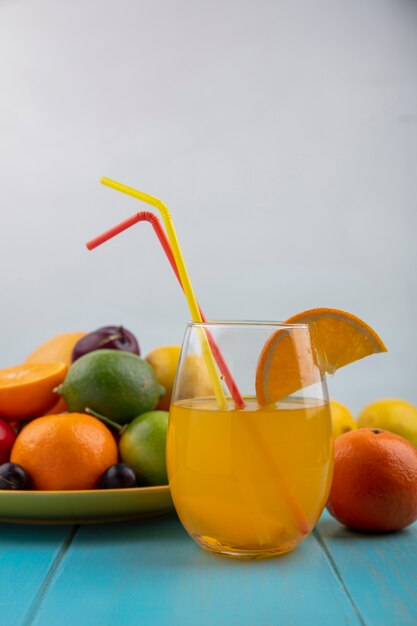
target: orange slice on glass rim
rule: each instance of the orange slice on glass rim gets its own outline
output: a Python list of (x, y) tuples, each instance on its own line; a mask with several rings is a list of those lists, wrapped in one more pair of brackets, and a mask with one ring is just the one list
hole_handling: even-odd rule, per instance
[[(256, 375), (256, 393), (259, 404), (263, 406), (271, 404), (319, 381), (327, 373), (332, 374), (341, 367), (370, 355), (388, 351), (376, 332), (362, 320), (350, 313), (335, 309), (325, 308), (317, 308), (293, 315), (284, 324), (308, 324), (311, 333), (294, 332), (289, 328), (276, 331), (267, 341), (258, 360)], [(310, 336), (313, 349), (310, 344)]]
[(0, 416), (13, 421), (26, 419), (41, 416), (45, 413), (57, 402), (58, 396), (54, 392), (54, 388), (63, 382), (68, 368), (63, 362), (52, 362), (50, 363), (28, 363), (0, 370)]

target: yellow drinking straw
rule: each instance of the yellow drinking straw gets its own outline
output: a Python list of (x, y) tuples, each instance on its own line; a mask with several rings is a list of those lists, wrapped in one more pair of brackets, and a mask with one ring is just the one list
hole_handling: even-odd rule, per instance
[[(171, 216), (168, 208), (160, 199), (108, 178), (103, 177), (100, 183), (155, 207), (160, 213), (163, 220), (172, 249), (175, 260), (191, 315), (191, 319), (195, 322), (199, 323), (203, 322), (182, 253)], [(218, 376), (214, 359), (205, 333), (203, 331), (200, 336), (203, 355), (213, 388), (218, 406), (222, 409), (226, 408), (227, 404), (225, 395), (220, 380)]]
[[(202, 319), (197, 302), (179, 244), (171, 216), (167, 207), (160, 199), (103, 176), (101, 183), (116, 190), (131, 196), (155, 207), (160, 213), (164, 223), (171, 246), (177, 268), (193, 321), (202, 323)], [(310, 532), (310, 525), (298, 503), (291, 493), (284, 477), (276, 466), (270, 452), (258, 435), (255, 429), (251, 429), (251, 436), (263, 450), (263, 457), (265, 465), (280, 484), (282, 492), (292, 513), (299, 530), (304, 535)], [(215, 394), (216, 400), (220, 409), (226, 408), (227, 404), (224, 392), (217, 374), (215, 362), (205, 332), (201, 332), (200, 337), (203, 354)], [(262, 514), (254, 491), (251, 487), (242, 494), (252, 510), (257, 512), (258, 534), (261, 545), (268, 542), (269, 533)]]

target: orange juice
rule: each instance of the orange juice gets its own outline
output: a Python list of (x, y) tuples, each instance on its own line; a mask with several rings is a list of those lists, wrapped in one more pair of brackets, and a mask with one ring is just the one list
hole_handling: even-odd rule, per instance
[[(327, 402), (317, 400), (289, 399), (270, 407), (259, 407), (255, 398), (245, 398), (246, 408), (237, 411), (231, 403), (226, 410), (219, 410), (215, 400), (203, 398), (176, 402), (171, 405), (167, 445), (167, 463), (170, 487), (178, 515), (189, 534), (209, 550), (231, 554), (282, 553), (293, 549), (315, 525), (326, 503), (331, 483), (333, 462), (333, 448), (330, 410)], [(300, 509), (310, 529), (301, 528), (293, 507)]]

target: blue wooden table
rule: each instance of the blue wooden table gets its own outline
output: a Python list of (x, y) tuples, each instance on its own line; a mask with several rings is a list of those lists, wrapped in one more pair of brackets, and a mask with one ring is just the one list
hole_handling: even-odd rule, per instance
[(78, 526), (45, 526), (0, 524), (0, 624), (6, 626), (126, 626), (143, 624), (173, 626), (263, 626), (354, 625), (397, 626), (417, 624), (417, 524), (399, 533), (379, 536), (351, 533), (325, 513), (312, 535), (291, 554), (278, 558), (261, 561), (235, 561), (204, 552), (189, 538), (174, 514), (121, 523)]

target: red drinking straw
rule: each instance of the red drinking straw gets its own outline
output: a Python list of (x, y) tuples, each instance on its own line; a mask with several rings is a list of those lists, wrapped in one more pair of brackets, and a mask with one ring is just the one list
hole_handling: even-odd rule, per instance
[[(182, 283), (177, 268), (174, 256), (168, 239), (157, 216), (149, 211), (144, 211), (136, 214), (91, 240), (85, 245), (90, 251), (139, 222), (146, 221), (151, 224), (164, 250), (170, 264), (182, 288)], [(228, 388), (235, 404), (236, 408), (242, 409), (245, 408), (245, 403), (241, 395), (236, 383), (214, 338), (210, 331), (206, 328), (206, 335), (214, 358)], [(206, 323), (206, 319), (199, 304), (198, 306), (202, 320)]]
[[(86, 245), (89, 250), (92, 250), (140, 221), (147, 221), (152, 225), (180, 284), (182, 288), (181, 280), (179, 275), (170, 243), (165, 233), (157, 216), (147, 210), (136, 214), (91, 240)], [(226, 363), (214, 338), (208, 329), (204, 329), (214, 358), (234, 401), (236, 408), (244, 409), (245, 404), (234, 379)], [(284, 487), (284, 491), (290, 508), (296, 520), (298, 527), (303, 535), (308, 534), (311, 529), (308, 521), (298, 503), (294, 498), (287, 486), (283, 476), (278, 477)], [(264, 453), (268, 464), (272, 465), (269, 453)], [(203, 321), (207, 321), (198, 304), (201, 317)]]

